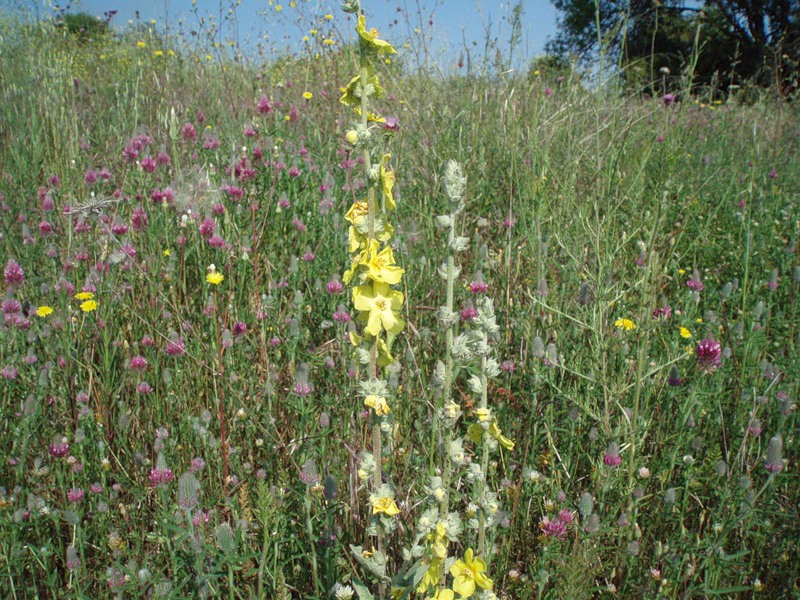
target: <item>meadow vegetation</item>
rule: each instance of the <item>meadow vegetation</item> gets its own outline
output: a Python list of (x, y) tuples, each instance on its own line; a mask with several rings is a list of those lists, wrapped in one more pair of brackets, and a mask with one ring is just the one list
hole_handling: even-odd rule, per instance
[(0, 240), (3, 274), (0, 344), (0, 597), (11, 598), (537, 598), (796, 597), (800, 594), (798, 448), (800, 237), (800, 126), (796, 107), (762, 94), (756, 102), (697, 92), (674, 72), (662, 97), (648, 97), (626, 89), (612, 73), (590, 85), (578, 68), (548, 69), (546, 60), (526, 72), (475, 66), (425, 70), (413, 37), (388, 52), (368, 26), (356, 34), (356, 15), (301, 14), (299, 26), (309, 38), (307, 51), (254, 61), (199, 36), (180, 43), (146, 26), (79, 36), (46, 20), (33, 24), (5, 15), (0, 26)]

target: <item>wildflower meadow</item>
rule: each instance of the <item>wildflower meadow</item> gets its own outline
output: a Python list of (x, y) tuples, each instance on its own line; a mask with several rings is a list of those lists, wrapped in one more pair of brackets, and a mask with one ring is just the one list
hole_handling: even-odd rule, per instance
[(424, 600), (570, 598), (800, 598), (800, 482), (797, 469), (800, 320), (800, 120), (796, 104), (762, 91), (694, 87), (690, 72), (660, 74), (645, 91), (632, 87), (612, 64), (590, 67), (534, 59), (513, 69), (500, 48), (481, 59), (430, 56), (429, 35), (414, 13), (399, 13), (410, 25), (379, 32), (371, 22), (387, 3), (346, 0), (338, 12), (321, 12), (305, 1), (263, 4), (300, 33), (302, 49), (288, 53), (263, 45), (246, 53), (221, 33), (224, 16), (201, 18), (191, 34), (141, 21), (115, 31), (96, 23), (72, 28), (64, 13), (32, 21), (2, 12), (0, 35), (0, 598), (166, 598)]

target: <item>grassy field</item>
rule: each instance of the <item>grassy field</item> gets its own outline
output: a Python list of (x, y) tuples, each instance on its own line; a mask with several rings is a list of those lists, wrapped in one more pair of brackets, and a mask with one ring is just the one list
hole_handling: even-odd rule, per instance
[[(376, 54), (354, 31), (355, 18), (335, 15), (340, 37), (318, 33), (310, 52), (255, 64), (235, 60), (213, 45), (179, 45), (144, 28), (126, 35), (81, 39), (49, 24), (25, 25), (7, 17), (0, 25), (0, 203), (3, 321), (0, 328), (0, 595), (4, 598), (340, 598), (577, 598), (796, 597), (800, 596), (798, 445), (800, 163), (800, 122), (795, 105), (679, 93), (677, 100), (642, 97), (615, 84), (585, 86), (576, 71), (435, 73), (403, 67), (415, 50)], [(340, 100), (343, 87), (366, 68), (365, 55), (385, 92), (370, 105), (387, 120), (365, 122)], [(364, 237), (393, 252), (376, 274), (358, 257)], [(369, 199), (369, 226), (354, 235), (352, 204)], [(380, 291), (403, 307), (355, 309)], [(462, 193), (457, 172), (442, 172), (449, 159), (460, 163), (466, 181)]]

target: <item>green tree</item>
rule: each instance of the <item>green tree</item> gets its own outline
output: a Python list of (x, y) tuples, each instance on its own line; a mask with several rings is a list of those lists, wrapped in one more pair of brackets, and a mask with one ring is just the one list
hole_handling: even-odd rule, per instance
[(616, 59), (636, 77), (655, 81), (662, 66), (676, 74), (691, 64), (695, 83), (723, 88), (735, 83), (752, 82), (762, 85), (776, 85), (785, 92), (795, 88), (796, 66), (800, 59), (800, 2), (796, 0), (706, 0), (702, 6), (688, 6), (681, 0), (671, 3), (653, 0), (551, 0), (560, 14), (558, 36), (548, 44), (548, 51), (559, 54), (574, 54), (584, 59), (595, 57), (601, 49)]

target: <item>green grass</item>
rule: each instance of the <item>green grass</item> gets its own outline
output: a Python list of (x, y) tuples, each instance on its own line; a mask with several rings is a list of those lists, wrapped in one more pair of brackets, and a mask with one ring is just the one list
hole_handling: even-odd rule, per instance
[[(305, 57), (286, 57), (260, 68), (175, 52), (154, 36), (78, 44), (45, 26), (29, 28), (9, 20), (0, 29), (0, 181), (3, 267), (13, 258), (26, 273), (23, 285), (2, 284), (4, 299), (22, 306), (0, 326), (0, 487), (0, 595), (5, 598), (197, 596), (322, 598), (356, 572), (348, 546), (363, 543), (368, 504), (356, 488), (357, 453), (372, 439), (356, 389), (346, 328), (332, 318), (340, 302), (353, 314), (347, 295), (329, 295), (325, 283), (349, 265), (344, 218), (364, 171), (342, 168), (351, 117), (337, 99), (357, 62), (349, 46)], [(466, 286), (479, 266), (490, 286), (501, 327), (496, 353), (516, 366), (490, 388), (490, 400), (516, 449), (502, 454), (495, 482), (507, 519), (490, 540), (496, 547), (490, 569), (499, 598), (584, 598), (615, 593), (620, 597), (747, 597), (761, 581), (764, 597), (795, 597), (800, 591), (797, 458), (798, 346), (800, 123), (793, 105), (689, 99), (666, 108), (659, 100), (581, 86), (575, 75), (558, 82), (555, 74), (462, 77), (410, 73), (390, 64), (381, 109), (400, 118), (401, 131), (388, 142), (398, 176), (395, 255), (404, 269), (406, 331), (394, 346), (400, 367), (388, 377), (396, 392), (391, 454), (383, 468), (396, 491), (402, 526), (386, 544), (395, 567), (417, 519), (416, 504), (431, 472), (432, 371), (445, 346), (433, 313), (445, 296), (436, 269), (447, 253), (433, 218), (448, 211), (438, 178), (445, 159), (457, 159), (468, 177), (462, 235), (473, 241), (459, 259), (464, 285), (454, 293), (459, 310), (470, 295)], [(144, 132), (153, 140), (138, 157), (166, 152), (172, 162), (149, 173), (122, 159), (130, 138)], [(703, 372), (688, 350), (710, 335), (721, 343), (725, 357), (714, 373)], [(213, 217), (225, 247), (211, 248), (187, 213), (210, 218), (217, 203), (225, 212)], [(576, 513), (562, 540), (544, 535), (540, 523), (565, 509)], [(771, 476), (764, 467), (771, 437), (782, 436), (784, 469)], [(204, 460), (198, 497), (178, 481), (198, 456)], [(71, 294), (89, 283), (95, 287), (98, 310), (84, 314)], [(149, 478), (160, 457), (175, 475), (172, 483), (155, 489)], [(312, 395), (292, 394), (297, 369), (309, 364)], [(307, 485), (299, 478), (308, 460), (315, 462), (320, 486)], [(237, 181), (226, 172), (244, 158), (254, 177)], [(464, 407), (477, 400), (461, 377), (454, 395)], [(618, 444), (622, 464), (613, 469), (602, 461), (610, 443)], [(47, 448), (64, 435), (72, 458), (52, 456)], [(254, 147), (286, 169), (252, 164)], [(110, 170), (110, 180), (86, 184), (86, 170)], [(218, 287), (204, 282), (210, 263), (226, 276)], [(167, 355), (170, 335), (184, 340), (184, 356)], [(696, 268), (705, 287), (696, 295), (685, 285)], [(146, 229), (131, 225), (137, 206), (147, 211)], [(180, 128), (193, 121), (198, 141), (183, 141)], [(170, 187), (175, 200), (153, 202), (153, 191)], [(255, 109), (263, 93), (275, 106), (266, 116)], [(238, 201), (219, 189), (224, 183), (242, 188)], [(76, 569), (66, 567), (69, 545), (80, 559)], [(216, 149), (202, 149), (203, 134), (220, 140)], [(669, 305), (671, 318), (653, 318), (653, 309)], [(134, 356), (146, 357), (145, 371), (129, 368)], [(68, 500), (70, 488), (85, 490), (82, 502)], [(634, 321), (636, 330), (614, 327), (620, 317)], [(591, 494), (593, 506), (579, 510), (580, 495)], [(40, 305), (53, 306), (53, 315), (36, 317)], [(683, 385), (667, 384), (674, 365)], [(44, 193), (53, 198), (54, 211), (43, 209)], [(234, 323), (245, 323), (247, 332), (234, 336)]]

